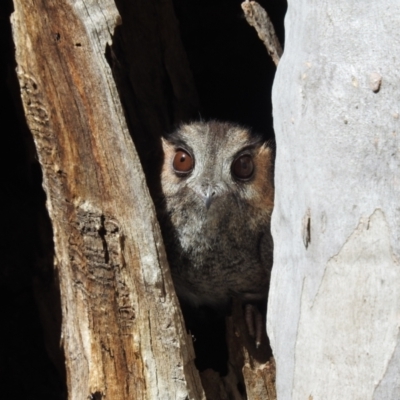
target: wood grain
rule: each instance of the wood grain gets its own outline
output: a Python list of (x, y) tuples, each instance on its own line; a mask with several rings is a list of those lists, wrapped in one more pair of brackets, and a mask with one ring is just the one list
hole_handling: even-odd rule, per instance
[(12, 17), (13, 35), (16, 48), (17, 70), (27, 121), (33, 134), (43, 172), (43, 183), (47, 196), (47, 206), (53, 226), (55, 249), (54, 263), (60, 282), (63, 320), (61, 341), (65, 354), (69, 399), (110, 399), (203, 398), (198, 372), (194, 369), (192, 347), (183, 328), (182, 318), (173, 289), (159, 229), (140, 163), (128, 131), (110, 69), (104, 55), (114, 29), (121, 21), (113, 1), (55, 1), (33, 0), (25, 2), (14, 1), (15, 12)]

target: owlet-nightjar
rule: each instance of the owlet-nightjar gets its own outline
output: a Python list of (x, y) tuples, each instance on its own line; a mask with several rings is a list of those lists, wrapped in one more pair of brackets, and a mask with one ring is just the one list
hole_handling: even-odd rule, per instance
[(272, 260), (273, 244), (270, 231), (270, 218), (273, 206), (273, 150), (262, 137), (253, 133), (249, 129), (229, 123), (212, 121), (207, 123), (199, 122), (183, 125), (163, 141), (164, 160), (161, 177), (163, 200), (158, 210), (173, 280), (180, 301), (193, 306), (207, 306), (218, 309), (228, 305), (232, 297), (238, 297), (245, 304), (265, 300), (267, 294)]

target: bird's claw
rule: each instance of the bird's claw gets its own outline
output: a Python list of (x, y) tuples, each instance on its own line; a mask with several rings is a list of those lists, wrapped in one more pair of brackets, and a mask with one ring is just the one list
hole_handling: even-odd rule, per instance
[(261, 341), (263, 329), (263, 318), (260, 312), (255, 305), (251, 304), (245, 304), (245, 320), (248, 331), (250, 336), (255, 339), (256, 349), (261, 345)]

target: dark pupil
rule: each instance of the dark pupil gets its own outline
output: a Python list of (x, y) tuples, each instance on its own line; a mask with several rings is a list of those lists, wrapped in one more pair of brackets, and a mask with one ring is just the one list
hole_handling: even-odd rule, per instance
[(240, 160), (242, 173), (247, 174), (248, 172), (248, 170), (250, 166), (248, 161), (247, 158), (243, 158), (241, 159)]
[(249, 155), (245, 155), (240, 157), (234, 162), (233, 168), (233, 172), (236, 177), (242, 179), (246, 179), (248, 178), (252, 175), (254, 167), (252, 159)]

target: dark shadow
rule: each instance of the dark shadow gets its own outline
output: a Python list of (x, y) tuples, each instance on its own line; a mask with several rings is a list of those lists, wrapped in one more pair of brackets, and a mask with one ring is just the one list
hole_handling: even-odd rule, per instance
[[(186, 50), (200, 100), (202, 117), (207, 120), (213, 118), (235, 122), (252, 128), (269, 139), (273, 139), (271, 90), (276, 68), (253, 27), (249, 26), (243, 15), (241, 7), (242, 0), (173, 0), (180, 27), (183, 42)], [(262, 0), (258, 2), (269, 14), (282, 44), (284, 43), (284, 32), (283, 21), (287, 6), (286, 0)]]
[(123, 107), (127, 123), (145, 172), (149, 188), (154, 198), (160, 192), (159, 181), (160, 169), (162, 161), (161, 136), (170, 131), (178, 124), (196, 119), (199, 112), (198, 98), (185, 52), (181, 44), (181, 40), (172, 3), (155, 1), (140, 2), (136, 1), (116, 0), (115, 2), (122, 19), (122, 24), (115, 29), (112, 47), (106, 48), (106, 57), (111, 67)]

